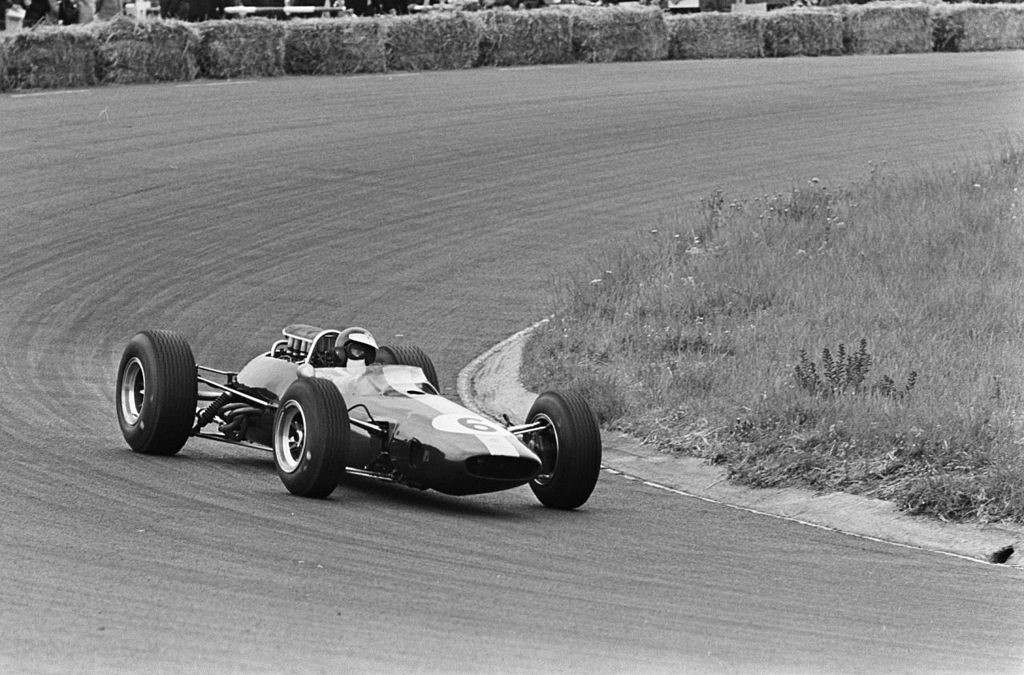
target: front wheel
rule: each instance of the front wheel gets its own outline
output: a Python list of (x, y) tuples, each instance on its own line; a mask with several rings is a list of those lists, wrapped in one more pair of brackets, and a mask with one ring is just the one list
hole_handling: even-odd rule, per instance
[(273, 444), (275, 464), (280, 479), (292, 494), (313, 498), (325, 498), (333, 492), (344, 472), (349, 443), (350, 425), (346, 404), (342, 395), (332, 381), (316, 378), (300, 378), (290, 385), (281, 399), (275, 417), (273, 429)]
[(163, 330), (149, 330), (137, 333), (125, 348), (118, 367), (116, 399), (118, 423), (125, 439), (132, 450), (142, 454), (172, 456), (181, 449), (191, 434), (196, 409), (197, 393), (196, 367), (193, 353), (186, 340), (177, 333)]
[(531, 490), (545, 507), (568, 510), (578, 508), (588, 500), (596, 484), (600, 471), (602, 450), (599, 426), (595, 416), (584, 398), (580, 394), (546, 391), (538, 396), (527, 415), (527, 424), (541, 423), (545, 425), (542, 430), (530, 433), (525, 439), (528, 445), (542, 460), (542, 470), (530, 483)]

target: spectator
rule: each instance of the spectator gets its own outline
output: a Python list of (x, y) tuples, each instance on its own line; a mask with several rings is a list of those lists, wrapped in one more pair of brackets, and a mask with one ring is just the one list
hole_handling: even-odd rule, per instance
[(96, 20), (110, 20), (115, 16), (122, 13), (122, 0), (96, 0)]
[(345, 6), (352, 11), (355, 16), (364, 16), (368, 15), (368, 4), (366, 0), (346, 0)]
[(90, 23), (94, 19), (96, 12), (96, 0), (77, 0), (78, 10), (78, 18), (77, 23), (82, 24)]
[(190, 8), (190, 4), (188, 0), (162, 0), (160, 3), (160, 16), (163, 18), (171, 18), (185, 20), (189, 18)]
[(58, 4), (59, 0), (29, 0), (22, 26), (29, 29), (41, 24), (57, 24)]

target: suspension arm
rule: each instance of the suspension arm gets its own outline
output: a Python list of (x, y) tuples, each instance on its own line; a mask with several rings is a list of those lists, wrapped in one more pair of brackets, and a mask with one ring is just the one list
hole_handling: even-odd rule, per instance
[(543, 421), (539, 421), (531, 423), (526, 423), (518, 425), (511, 425), (507, 427), (507, 430), (513, 434), (519, 436), (544, 430), (548, 427), (548, 423)]
[(197, 376), (197, 381), (202, 383), (230, 393), (254, 404), (266, 408), (277, 408), (276, 404), (264, 400), (237, 390), (228, 385), (222, 384), (201, 376)]

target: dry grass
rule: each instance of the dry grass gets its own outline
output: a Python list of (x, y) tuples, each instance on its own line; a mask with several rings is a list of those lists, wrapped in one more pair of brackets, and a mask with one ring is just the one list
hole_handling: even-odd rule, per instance
[(6, 34), (0, 34), (0, 91), (4, 91), (8, 88), (7, 75), (7, 57), (6, 55), (8, 44), (11, 40)]
[(382, 18), (385, 36), (386, 61), (388, 70), (414, 71), (419, 70), (464, 69), (475, 66), (479, 57), (479, 45), (483, 29), (481, 23), (473, 13), (434, 12), (425, 14)]
[(198, 31), (190, 24), (173, 20), (139, 21), (120, 15), (108, 22), (98, 22), (89, 25), (95, 34), (98, 44), (97, 56), (101, 82), (122, 84), (161, 81), (184, 81), (194, 79), (199, 70), (196, 56), (199, 42)]
[(900, 3), (874, 3), (867, 5), (849, 5), (841, 6), (845, 21), (844, 30), (845, 54), (886, 54), (931, 52), (933, 47), (934, 18), (929, 4)]
[(572, 44), (575, 61), (583, 62), (644, 61), (665, 59), (668, 55), (668, 32), (661, 9), (651, 7), (621, 8), (616, 6), (596, 8), (580, 6), (566, 6), (562, 9), (571, 15)]
[(541, 9), (528, 11), (511, 11), (503, 10), (487, 11), (480, 14), (483, 30), (480, 47), (480, 65), (506, 66), (569, 63), (573, 61), (570, 17), (567, 13), (556, 10)]
[[(877, 169), (861, 184), (833, 190), (813, 181), (786, 194), (743, 201), (712, 195), (697, 211), (637, 236), (587, 273), (563, 280), (556, 298), (557, 318), (529, 344), (524, 375), (528, 385), (544, 382), (585, 390), (603, 420), (666, 448), (700, 455), (727, 464), (734, 478), (755, 485), (800, 485), (870, 494), (895, 501), (905, 509), (955, 520), (1024, 520), (1024, 288), (1024, 153), (1015, 147), (989, 164), (898, 177)], [(812, 362), (824, 385), (808, 387), (806, 372)], [(852, 369), (849, 356), (861, 350), (870, 357)], [(840, 343), (845, 347), (847, 369), (836, 370)], [(827, 385), (828, 360), (839, 386)]]
[(763, 56), (764, 44), (763, 19), (757, 15), (716, 13), (700, 13), (666, 18), (669, 35), (669, 59), (742, 58), (754, 58)]
[(842, 15), (839, 11), (810, 8), (794, 8), (780, 10), (768, 13), (764, 19), (765, 55), (772, 57), (837, 55), (843, 52), (843, 22)]
[(964, 3), (963, 4), (941, 5), (934, 8), (936, 26), (934, 47), (936, 51), (980, 51), (991, 50), (1024, 49), (1024, 5), (1010, 4), (979, 5)]
[(283, 22), (262, 18), (246, 18), (248, 19), (208, 21), (197, 24), (200, 37), (198, 60), (202, 76), (221, 79), (243, 77), (280, 76), (283, 72), (285, 26)]
[(286, 72), (293, 74), (310, 74), (324, 75), (384, 72), (385, 68), (384, 38), (381, 23), (372, 19), (356, 18), (339, 19), (315, 19), (292, 21), (286, 25), (284, 65)]
[(42, 26), (35, 29), (20, 31), (5, 44), (6, 64), (5, 89), (61, 88), (91, 86), (97, 84), (97, 42), (95, 36), (84, 26), (59, 27), (55, 26)]

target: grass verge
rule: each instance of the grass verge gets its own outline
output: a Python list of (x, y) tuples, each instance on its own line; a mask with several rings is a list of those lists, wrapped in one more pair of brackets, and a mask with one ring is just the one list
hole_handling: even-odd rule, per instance
[(890, 500), (906, 511), (956, 521), (1024, 523), (1024, 150), (1013, 143), (986, 164), (971, 163), (899, 176), (875, 166), (865, 180), (835, 189), (813, 180), (784, 194), (732, 201), (717, 191), (689, 212), (629, 238), (605, 258), (556, 281), (551, 307), (556, 317), (531, 337), (524, 354), (523, 381), (533, 391), (552, 386), (581, 390), (605, 425), (626, 431), (666, 450), (696, 455), (726, 466), (732, 479), (754, 486), (802, 486), (824, 491), (846, 491)]

